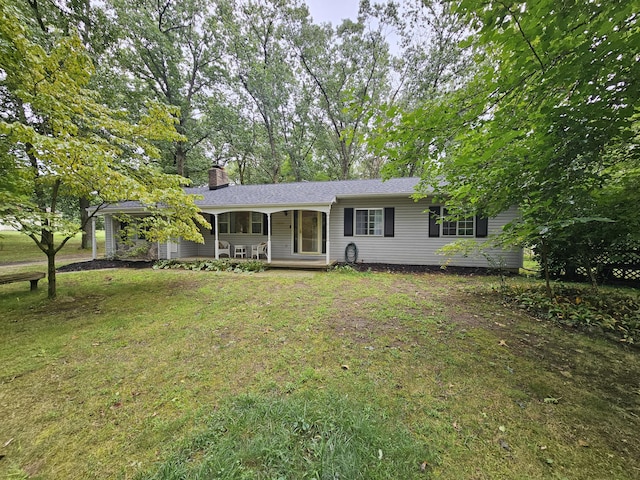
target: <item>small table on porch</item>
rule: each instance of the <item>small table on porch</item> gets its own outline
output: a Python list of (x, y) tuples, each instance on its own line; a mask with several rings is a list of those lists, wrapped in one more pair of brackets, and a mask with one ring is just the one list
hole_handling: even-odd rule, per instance
[(246, 258), (247, 254), (245, 245), (234, 245), (234, 257), (237, 258)]

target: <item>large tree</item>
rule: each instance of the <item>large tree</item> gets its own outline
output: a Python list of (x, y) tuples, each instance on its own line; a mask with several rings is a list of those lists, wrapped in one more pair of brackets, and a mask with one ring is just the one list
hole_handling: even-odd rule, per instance
[[(54, 2), (39, 0), (30, 0), (26, 2), (15, 2), (16, 6), (25, 11), (26, 25), (33, 40), (47, 49), (54, 45), (61, 35), (78, 35), (95, 65), (106, 67), (105, 62), (101, 61), (103, 53), (114, 43), (116, 29), (115, 25), (107, 16), (102, 4), (88, 0), (58, 0)], [(82, 233), (81, 248), (90, 248), (91, 242), (91, 230), (86, 218), (89, 199), (84, 197), (79, 199), (69, 199), (65, 202), (61, 202), (59, 208), (67, 215), (71, 217), (79, 216), (81, 221), (86, 226)], [(112, 78), (111, 71), (107, 68), (102, 68), (97, 75), (92, 76), (91, 87), (96, 88), (98, 84), (109, 85)]]
[(32, 41), (24, 15), (6, 0), (0, 0), (0, 104), (2, 109), (0, 123), (0, 162), (6, 163), (10, 181), (0, 183), (1, 191), (0, 217), (32, 238), (48, 259), (48, 291), (50, 299), (56, 296), (56, 279), (55, 256), (65, 243), (81, 229), (82, 225), (61, 215), (59, 206), (63, 198), (91, 197), (95, 205), (94, 216), (105, 204), (126, 199), (139, 201), (149, 209), (146, 224), (148, 239), (164, 239), (178, 236), (202, 242), (198, 225), (207, 225), (206, 220), (200, 215), (192, 197), (184, 194), (181, 177), (162, 174), (155, 162), (160, 153), (151, 141), (181, 140), (175, 129), (176, 114), (158, 104), (149, 103), (139, 121), (134, 124), (123, 119), (121, 113), (105, 107), (97, 93), (87, 88), (94, 67), (79, 37), (75, 36), (61, 37), (48, 49)]
[(242, 177), (253, 181), (280, 182), (291, 173), (295, 179), (303, 179), (304, 163), (309, 157), (308, 153), (313, 142), (313, 118), (303, 102), (308, 102), (308, 87), (299, 73), (296, 57), (292, 49), (292, 38), (300, 29), (299, 25), (308, 21), (308, 9), (298, 1), (286, 2), (279, 0), (233, 1), (219, 26), (224, 30), (227, 67), (227, 83), (220, 88), (227, 91), (231, 102), (236, 105), (238, 115), (244, 119), (234, 123), (243, 126), (247, 120), (254, 124), (255, 142), (253, 146), (255, 153), (253, 167)]
[(134, 3), (123, 0), (110, 0), (110, 6), (114, 9), (119, 27), (118, 31), (119, 41), (111, 59), (111, 68), (122, 72), (119, 95), (114, 93), (114, 106), (126, 106), (132, 115), (149, 98), (180, 109), (180, 118), (176, 129), (183, 137), (162, 146), (165, 171), (178, 174), (200, 182), (205, 181), (211, 161), (203, 147), (214, 131), (202, 112), (212, 89), (220, 79), (222, 51), (218, 32), (220, 17), (217, 0), (146, 0)]
[(390, 56), (388, 43), (379, 29), (370, 28), (364, 15), (356, 21), (346, 20), (334, 30), (331, 25), (307, 25), (298, 42), (299, 55), (302, 65), (314, 84), (324, 127), (318, 141), (316, 151), (320, 155), (331, 178), (346, 179), (356, 175), (367, 152), (363, 139), (369, 131), (371, 118), (376, 114), (389, 89)]
[[(520, 205), (522, 216), (509, 232), (511, 242), (543, 244), (572, 224), (602, 220), (593, 198), (624, 165), (637, 164), (638, 147), (632, 133), (633, 114), (638, 108), (640, 65), (636, 45), (640, 44), (637, 10), (632, 3), (618, 0), (586, 2), (454, 0), (444, 4), (467, 25), (469, 36), (465, 44), (477, 47), (475, 58), (477, 69), (472, 80), (460, 84), (445, 97), (426, 100), (417, 108), (406, 113), (399, 123), (386, 125), (390, 132), (382, 148), (400, 166), (419, 160), (423, 164), (423, 192), (434, 190), (448, 197), (456, 215), (475, 213), (493, 215), (514, 205)], [(640, 199), (636, 188), (629, 195), (637, 203)]]

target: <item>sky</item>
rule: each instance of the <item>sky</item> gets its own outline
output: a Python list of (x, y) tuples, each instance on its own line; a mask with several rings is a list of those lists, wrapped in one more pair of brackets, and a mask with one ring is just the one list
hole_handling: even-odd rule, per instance
[(315, 24), (320, 23), (329, 22), (336, 26), (345, 18), (350, 18), (355, 20), (357, 16), (359, 5), (359, 0), (305, 0)]

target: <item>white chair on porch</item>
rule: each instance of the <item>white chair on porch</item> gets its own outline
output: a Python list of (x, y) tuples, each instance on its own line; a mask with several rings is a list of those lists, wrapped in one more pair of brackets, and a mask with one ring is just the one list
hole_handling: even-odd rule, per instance
[(230, 259), (231, 255), (231, 246), (229, 242), (223, 240), (219, 240), (218, 243), (218, 255), (221, 256), (225, 253)]
[(260, 255), (264, 255), (265, 259), (267, 258), (267, 245), (266, 241), (256, 245), (252, 245), (252, 249), (251, 258), (253, 258), (260, 259)]

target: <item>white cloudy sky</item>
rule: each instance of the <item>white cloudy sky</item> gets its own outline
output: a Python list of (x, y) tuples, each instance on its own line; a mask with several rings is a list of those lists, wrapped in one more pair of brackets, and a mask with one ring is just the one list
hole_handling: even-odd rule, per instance
[(315, 23), (330, 22), (335, 26), (341, 22), (343, 18), (350, 18), (354, 20), (357, 16), (359, 4), (359, 0), (305, 0), (308, 6), (312, 17)]

